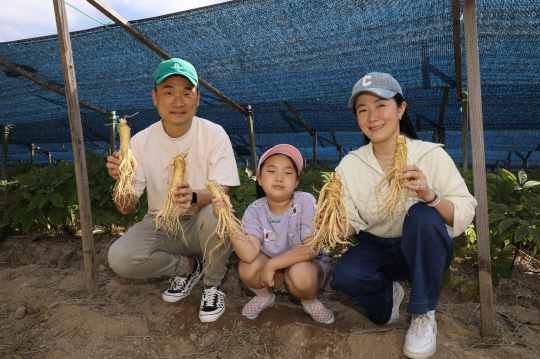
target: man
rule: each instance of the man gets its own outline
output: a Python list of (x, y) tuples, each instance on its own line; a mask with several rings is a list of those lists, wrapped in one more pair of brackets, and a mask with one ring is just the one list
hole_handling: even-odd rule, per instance
[[(211, 208), (211, 194), (204, 183), (209, 180), (215, 180), (222, 185), (226, 193), (230, 195), (230, 186), (236, 186), (240, 184), (235, 160), (230, 140), (221, 126), (195, 116), (200, 100), (196, 70), (190, 63), (180, 59), (174, 58), (160, 63), (155, 74), (155, 87), (152, 93), (153, 101), (162, 119), (131, 137), (131, 147), (137, 166), (133, 185), (137, 193), (130, 198), (117, 198), (116, 188), (113, 197), (119, 211), (126, 214), (134, 209), (145, 187), (147, 191), (149, 210), (143, 220), (132, 227), (110, 247), (108, 259), (110, 266), (120, 276), (139, 279), (154, 277), (169, 276), (171, 285), (162, 295), (163, 301), (176, 302), (188, 296), (204, 272), (204, 286), (199, 315), (201, 322), (213, 322), (225, 311), (225, 296), (220, 287), (231, 251), (230, 243), (218, 246), (219, 238), (214, 232), (218, 221)], [(186, 181), (179, 183), (173, 194), (178, 197), (172, 200), (184, 210), (185, 215), (181, 217), (182, 230), (178, 233), (168, 233), (161, 229), (156, 229), (154, 218), (166, 200), (170, 180), (165, 169), (173, 157), (187, 151)], [(107, 158), (108, 173), (118, 181), (119, 177), (118, 169), (120, 164), (119, 153), (115, 153)], [(198, 261), (195, 255), (202, 255), (205, 265)]]

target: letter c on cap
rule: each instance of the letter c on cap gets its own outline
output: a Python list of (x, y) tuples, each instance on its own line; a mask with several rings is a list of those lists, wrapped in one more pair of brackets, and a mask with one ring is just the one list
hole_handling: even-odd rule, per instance
[(362, 79), (362, 83), (363, 87), (366, 87), (370, 85), (371, 83), (371, 81), (369, 81), (371, 78), (372, 77), (368, 75), (366, 76)]

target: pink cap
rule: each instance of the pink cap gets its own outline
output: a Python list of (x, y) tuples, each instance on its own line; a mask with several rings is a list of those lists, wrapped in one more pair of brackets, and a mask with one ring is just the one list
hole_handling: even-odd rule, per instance
[(271, 148), (264, 153), (259, 160), (258, 167), (258, 173), (260, 173), (261, 168), (261, 164), (270, 156), (276, 154), (283, 154), (287, 156), (292, 159), (295, 164), (299, 175), (303, 165), (303, 159), (301, 153), (294, 146), (286, 144), (280, 144)]

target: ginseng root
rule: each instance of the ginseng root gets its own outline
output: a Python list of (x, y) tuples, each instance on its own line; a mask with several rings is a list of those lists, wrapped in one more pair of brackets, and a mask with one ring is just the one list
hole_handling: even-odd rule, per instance
[[(322, 188), (319, 196), (318, 205), (313, 227), (319, 229), (315, 234), (312, 241), (308, 245), (310, 246), (310, 250), (314, 253), (319, 251), (322, 245), (332, 249), (338, 244), (350, 244), (347, 240), (348, 229), (349, 225), (349, 217), (347, 209), (342, 199), (342, 182), (339, 174), (334, 173), (326, 184)], [(324, 211), (324, 217), (320, 217)]]
[(171, 170), (173, 170), (172, 180), (171, 180), (168, 191), (167, 199), (154, 219), (156, 223), (156, 230), (160, 228), (170, 234), (174, 234), (183, 229), (180, 222), (180, 217), (184, 214), (179, 204), (173, 202), (173, 198), (178, 197), (172, 194), (173, 191), (178, 189), (178, 183), (185, 180), (186, 170), (186, 160), (187, 152), (175, 156), (169, 163), (165, 169), (167, 172), (167, 178), (170, 177)]
[(210, 192), (218, 198), (220, 198), (225, 202), (225, 206), (220, 209), (218, 213), (218, 224), (215, 231), (212, 235), (217, 234), (220, 240), (219, 244), (210, 252), (210, 257), (214, 250), (225, 244), (225, 237), (228, 233), (230, 239), (232, 237), (236, 240), (248, 241), (248, 234), (244, 229), (240, 220), (234, 216), (234, 210), (229, 198), (225, 193), (222, 187), (214, 181), (207, 181), (206, 185)]
[(401, 183), (407, 182), (407, 180), (398, 180), (402, 168), (406, 166), (407, 156), (406, 138), (402, 135), (398, 135), (396, 139), (397, 143), (394, 155), (394, 162), (392, 167), (388, 169), (388, 172), (376, 187), (376, 193), (380, 193), (379, 190), (385, 186), (388, 181), (389, 183), (388, 187), (384, 190), (382, 196), (384, 200), (377, 206), (378, 212), (381, 216), (388, 215), (391, 221), (394, 216), (405, 210), (406, 204), (406, 199), (408, 195), (408, 190), (405, 188), (399, 188)]
[(135, 173), (137, 167), (137, 163), (132, 153), (130, 143), (130, 128), (127, 124), (126, 118), (131, 116), (127, 116), (119, 120), (120, 155), (121, 163), (119, 167), (119, 175), (120, 177), (116, 184), (115, 201), (119, 206), (120, 208), (124, 208), (129, 205), (131, 199), (136, 193), (132, 183)]

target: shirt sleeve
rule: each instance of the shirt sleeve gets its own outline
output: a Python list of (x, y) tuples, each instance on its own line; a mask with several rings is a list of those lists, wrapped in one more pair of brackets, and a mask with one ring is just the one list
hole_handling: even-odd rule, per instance
[(475, 214), (475, 210), (477, 203), (476, 199), (472, 196), (467, 187), (453, 160), (441, 147), (435, 150), (437, 155), (432, 162), (434, 178), (431, 188), (436, 191), (445, 199), (451, 201), (454, 205), (454, 210), (453, 227), (447, 226), (450, 237), (456, 237), (465, 231), (472, 222)]
[(347, 209), (349, 216), (349, 222), (354, 228), (356, 233), (359, 233), (359, 231), (363, 230), (368, 226), (365, 222), (361, 217), (359, 212), (350, 194), (349, 188), (355, 188), (348, 185), (347, 180), (347, 176), (345, 172), (346, 166), (342, 166), (343, 160), (335, 171), (341, 176), (341, 180), (343, 187), (343, 200)]
[(209, 157), (209, 180), (216, 180), (219, 184), (229, 186), (236, 186), (240, 185), (238, 171), (234, 154), (230, 140), (223, 128), (219, 127), (214, 138), (214, 144)]
[(253, 205), (257, 202), (255, 202), (247, 208), (244, 213), (242, 220), (242, 224), (244, 228), (249, 234), (261, 239), (263, 238), (262, 224), (260, 222), (258, 213)]

